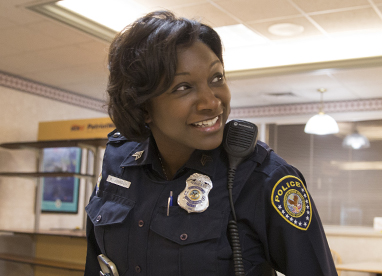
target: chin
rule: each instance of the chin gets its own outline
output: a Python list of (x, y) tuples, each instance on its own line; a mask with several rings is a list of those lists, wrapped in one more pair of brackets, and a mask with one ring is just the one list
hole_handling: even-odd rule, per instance
[(216, 138), (212, 140), (212, 138), (210, 141), (206, 141), (200, 145), (197, 149), (202, 150), (213, 150), (217, 148), (221, 145), (223, 139), (223, 135), (220, 135), (222, 136), (218, 139), (216, 139)]

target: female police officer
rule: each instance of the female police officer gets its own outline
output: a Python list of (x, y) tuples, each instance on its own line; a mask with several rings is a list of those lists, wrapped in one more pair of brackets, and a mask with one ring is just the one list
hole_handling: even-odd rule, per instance
[[(230, 93), (225, 79), (220, 38), (212, 28), (195, 21), (176, 17), (171, 12), (154, 12), (141, 18), (121, 32), (112, 42), (109, 55), (109, 114), (118, 129), (110, 133), (98, 184), (87, 207), (88, 219), (87, 229), (88, 249), (85, 276), (98, 275), (100, 269), (96, 256), (103, 253), (115, 264), (120, 275), (234, 275), (232, 252), (227, 226), (231, 215), (227, 189), (227, 156), (221, 145), (224, 127), (230, 112)], [(280, 158), (264, 143), (258, 142), (254, 154), (239, 166), (233, 192), (244, 266), (247, 275), (274, 275), (274, 269), (288, 275), (337, 275), (319, 217), (300, 172)]]

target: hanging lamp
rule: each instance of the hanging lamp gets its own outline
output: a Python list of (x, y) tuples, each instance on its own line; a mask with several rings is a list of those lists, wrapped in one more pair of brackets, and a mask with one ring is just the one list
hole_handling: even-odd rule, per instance
[(370, 147), (370, 143), (367, 137), (359, 133), (357, 127), (355, 123), (353, 126), (352, 133), (346, 136), (343, 141), (342, 146), (345, 148), (351, 148), (357, 150), (357, 149), (368, 148)]
[(319, 113), (310, 118), (306, 124), (304, 130), (304, 132), (309, 134), (324, 135), (337, 133), (339, 132), (339, 128), (337, 122), (330, 116), (324, 113), (323, 108), (323, 93), (327, 91), (325, 88), (321, 88), (317, 90), (321, 93), (321, 97), (320, 108)]

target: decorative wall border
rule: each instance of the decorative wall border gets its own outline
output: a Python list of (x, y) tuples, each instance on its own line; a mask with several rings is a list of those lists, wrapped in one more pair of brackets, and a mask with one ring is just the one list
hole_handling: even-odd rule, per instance
[[(318, 113), (319, 109), (320, 103), (305, 103), (303, 104), (295, 104), (279, 105), (267, 106), (249, 107), (233, 108), (230, 116), (235, 118), (268, 117), (280, 116), (299, 115), (312, 114)], [(351, 112), (371, 111), (382, 110), (382, 98), (374, 98), (372, 99), (359, 100), (345, 101), (341, 101), (325, 102), (323, 108), (326, 113)]]
[[(84, 96), (71, 92), (49, 86), (2, 72), (0, 72), (0, 85), (13, 89), (21, 91), (77, 106), (105, 113), (107, 113), (105, 105), (106, 103), (100, 100)], [(313, 114), (318, 113), (319, 109), (320, 103), (305, 103), (301, 104), (293, 104), (279, 105), (232, 108), (230, 116), (236, 118), (248, 118), (299, 115)], [(324, 110), (326, 113), (347, 112), (356, 112), (382, 110), (382, 98), (375, 98), (371, 99), (346, 101), (340, 101), (324, 102)]]
[(46, 85), (6, 73), (0, 71), (0, 85), (6, 87), (17, 90), (59, 101), (65, 103), (89, 109), (105, 113), (107, 113), (104, 101), (88, 97), (64, 90)]

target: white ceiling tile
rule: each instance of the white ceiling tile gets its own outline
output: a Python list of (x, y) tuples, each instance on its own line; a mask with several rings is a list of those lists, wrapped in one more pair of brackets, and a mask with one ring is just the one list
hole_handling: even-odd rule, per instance
[(27, 9), (22, 6), (18, 6), (17, 3), (13, 3), (6, 1), (10, 4), (4, 5), (2, 2), (0, 5), (1, 13), (3, 17), (5, 17), (11, 21), (18, 25), (22, 25), (31, 23), (41, 21), (43, 18), (30, 10)]
[(62, 43), (56, 39), (44, 35), (39, 33), (34, 32), (25, 27), (19, 26), (0, 30), (0, 36), (4, 44), (10, 45), (22, 51), (22, 52), (39, 50), (46, 49), (54, 47), (59, 47)]
[(32, 72), (40, 70), (46, 70), (53, 69), (59, 67), (59, 65), (49, 62), (44, 58), (33, 53), (21, 53), (19, 54), (0, 58), (0, 67), (1, 71), (8, 72), (16, 75), (21, 76), (28, 72)]
[(346, 11), (329, 13), (327, 14), (311, 15), (311, 18), (317, 22), (323, 29), (329, 33), (344, 32), (364, 30), (375, 29), (382, 29), (382, 21), (377, 14), (372, 8), (364, 8), (362, 9), (352, 10)]
[(77, 93), (90, 97), (100, 99), (105, 101), (106, 103), (107, 98), (105, 90), (106, 88), (106, 81), (95, 80), (97, 81), (90, 82), (86, 82), (73, 84), (63, 85), (62, 88), (63, 89)]
[(54, 86), (56, 85), (60, 86), (80, 83), (89, 82), (93, 82), (97, 80), (103, 80), (107, 79), (108, 75), (107, 69), (103, 67), (98, 63), (93, 64), (87, 64), (83, 66), (80, 66), (61, 69), (54, 69), (43, 71), (26, 73), (25, 77), (32, 80)]
[(202, 3), (207, 3), (210, 1), (204, 0), (139, 0), (139, 3), (151, 9), (165, 8), (168, 9), (173, 7), (188, 6), (197, 4)]
[(0, 68), (10, 68), (11, 71), (5, 70), (4, 71), (10, 72), (18, 75), (23, 74), (61, 68), (70, 68), (74, 66), (89, 64), (94, 64), (96, 61), (103, 65), (104, 57), (99, 56), (74, 46), (67, 46), (69, 47), (54, 48), (41, 51), (22, 53), (0, 59)]
[(373, 86), (377, 85), (382, 87), (382, 67), (371, 67), (369, 68), (355, 69), (341, 70), (334, 73), (332, 75), (334, 78), (344, 85), (350, 88), (356, 85), (369, 86)]
[(236, 97), (233, 93), (231, 96), (231, 106), (232, 108), (243, 107), (250, 107), (268, 105), (273, 104), (269, 102), (259, 101), (259, 97), (253, 96), (247, 96), (247, 95)]
[(89, 66), (78, 67), (74, 67), (66, 69), (56, 69), (34, 73), (29, 74), (25, 74), (25, 77), (31, 80), (46, 84), (51, 86), (58, 87), (62, 89), (81, 94), (91, 97), (96, 98), (103, 100), (106, 98), (106, 91), (108, 76), (108, 74), (105, 69), (98, 69), (99, 65), (97, 64), (93, 64), (94, 70), (89, 70)]
[(359, 98), (363, 99), (374, 98), (382, 98), (382, 84), (376, 85), (371, 85), (367, 84), (369, 85), (354, 85), (349, 88), (350, 89), (355, 93), (358, 94)]
[(201, 4), (190, 6), (178, 8), (174, 8), (173, 11), (179, 16), (189, 18), (193, 18), (204, 23), (209, 25), (213, 27), (219, 27), (228, 25), (232, 25), (239, 24), (239, 22), (230, 16), (226, 13), (219, 9), (209, 3)]
[(86, 50), (81, 48), (77, 46), (69, 46), (65, 47), (47, 50), (40, 54), (44, 56), (48, 60), (54, 63), (61, 64), (60, 68), (64, 68), (74, 66), (88, 64), (93, 64), (97, 62), (103, 64), (105, 60), (105, 56), (99, 55)]
[(243, 21), (251, 21), (270, 18), (274, 18), (286, 16), (297, 15), (301, 14), (286, 0), (258, 0), (254, 1), (252, 0), (238, 0), (234, 1), (228, 0), (222, 0), (218, 1), (215, 1), (216, 3), (230, 13), (237, 17)]
[(18, 24), (16, 24), (12, 21), (2, 16), (0, 16), (0, 29), (5, 29), (7, 28), (16, 26)]
[[(299, 74), (294, 74), (278, 76), (260, 77), (251, 79), (229, 80), (227, 82), (231, 90), (232, 98), (239, 97), (258, 97), (258, 101), (256, 105), (277, 104), (312, 102), (319, 101), (320, 99), (319, 88), (325, 88), (329, 91), (325, 95), (325, 99), (330, 101), (360, 98), (350, 90), (335, 79), (326, 74), (301, 73)], [(294, 96), (284, 96), (280, 97), (270, 96), (270, 94), (274, 94), (276, 93), (293, 93)]]
[(368, 0), (318, 0), (291, 0), (300, 7), (303, 11), (308, 13), (313, 12), (329, 10), (348, 8), (360, 6), (368, 6), (370, 7)]
[(106, 68), (108, 60), (108, 56), (109, 44), (101, 41), (91, 41), (93, 42), (89, 42), (77, 44), (77, 47), (86, 51), (90, 54), (91, 54), (95, 57), (94, 61), (98, 60), (100, 65), (104, 65), (102, 66)]
[(4, 44), (1, 40), (0, 42), (0, 57), (3, 57), (15, 55), (19, 53), (20, 51), (21, 50), (17, 49), (16, 48), (9, 44)]
[(62, 23), (51, 20), (43, 20), (35, 23), (28, 24), (27, 28), (33, 32), (39, 34), (48, 36), (62, 42), (62, 44), (71, 44), (85, 42), (89, 41), (93, 41), (96, 39), (90, 36), (84, 35), (84, 33), (74, 28)]

